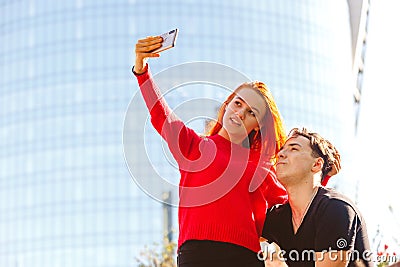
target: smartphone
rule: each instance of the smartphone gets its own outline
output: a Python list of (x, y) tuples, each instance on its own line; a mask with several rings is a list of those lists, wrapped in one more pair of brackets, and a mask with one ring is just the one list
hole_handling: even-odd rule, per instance
[(158, 53), (171, 48), (175, 46), (176, 41), (178, 34), (178, 29), (175, 29), (160, 35), (163, 39), (162, 45), (160, 48), (156, 48), (158, 49), (151, 51), (154, 53)]

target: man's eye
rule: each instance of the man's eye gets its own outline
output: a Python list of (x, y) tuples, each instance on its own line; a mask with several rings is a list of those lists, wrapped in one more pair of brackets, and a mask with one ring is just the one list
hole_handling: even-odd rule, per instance
[(254, 116), (255, 118), (255, 113), (251, 110), (249, 110), (250, 115)]
[(241, 106), (241, 102), (239, 101), (235, 101), (234, 103), (236, 104), (234, 105)]

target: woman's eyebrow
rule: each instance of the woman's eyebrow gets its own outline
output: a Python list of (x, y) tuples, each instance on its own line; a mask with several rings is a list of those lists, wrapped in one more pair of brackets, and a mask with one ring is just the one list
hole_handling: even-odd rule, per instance
[[(250, 108), (260, 114), (260, 112), (257, 108), (250, 106)], [(244, 99), (239, 96), (237, 96), (238, 99), (247, 104), (247, 103)]]

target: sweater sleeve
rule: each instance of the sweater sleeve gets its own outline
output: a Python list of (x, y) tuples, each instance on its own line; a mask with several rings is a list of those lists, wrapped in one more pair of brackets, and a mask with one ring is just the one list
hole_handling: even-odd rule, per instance
[(272, 165), (265, 180), (264, 194), (267, 202), (267, 208), (269, 208), (278, 204), (283, 204), (287, 202), (288, 201), (288, 197), (286, 189), (283, 186), (277, 179), (275, 169)]
[(154, 81), (147, 65), (144, 73), (140, 74), (134, 73), (137, 79), (143, 98), (150, 113), (152, 125), (167, 143), (172, 154), (180, 166), (188, 160), (188, 156), (192, 152), (192, 148), (198, 148), (197, 144), (201, 141), (201, 137), (191, 129), (186, 126), (170, 108), (163, 97), (160, 90)]
[(256, 227), (257, 231), (261, 237), (261, 235), (264, 224), (267, 209), (277, 204), (282, 204), (287, 202), (288, 198), (287, 193), (285, 189), (279, 182), (276, 177), (275, 170), (272, 165), (268, 168), (264, 167), (263, 176), (263, 180), (258, 188), (252, 193), (253, 211), (255, 219)]

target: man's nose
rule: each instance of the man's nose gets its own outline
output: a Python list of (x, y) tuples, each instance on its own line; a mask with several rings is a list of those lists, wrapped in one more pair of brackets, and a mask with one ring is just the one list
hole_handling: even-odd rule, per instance
[(285, 157), (284, 150), (285, 149), (281, 149), (278, 153), (278, 155), (277, 153), (278, 158), (284, 158)]

